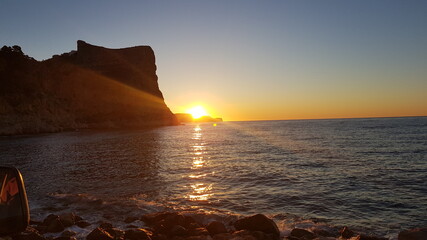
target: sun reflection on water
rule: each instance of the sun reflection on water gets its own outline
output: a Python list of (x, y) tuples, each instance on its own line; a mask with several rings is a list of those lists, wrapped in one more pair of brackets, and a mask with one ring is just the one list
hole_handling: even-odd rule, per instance
[(189, 181), (198, 181), (189, 184), (191, 192), (185, 197), (191, 201), (208, 201), (212, 195), (213, 184), (206, 183), (205, 178), (209, 175), (206, 172), (206, 167), (207, 163), (205, 159), (205, 155), (207, 154), (205, 144), (202, 140), (202, 128), (198, 125), (193, 129), (194, 131), (192, 137), (193, 143), (191, 146), (192, 161), (191, 172), (188, 176)]

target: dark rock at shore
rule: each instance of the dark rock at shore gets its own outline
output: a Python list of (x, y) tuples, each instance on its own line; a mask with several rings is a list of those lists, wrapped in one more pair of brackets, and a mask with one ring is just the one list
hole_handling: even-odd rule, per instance
[(206, 228), (210, 234), (210, 235), (214, 235), (223, 233), (227, 233), (227, 230), (225, 226), (222, 222), (216, 221), (214, 221), (210, 223), (206, 226)]
[(280, 236), (280, 232), (275, 222), (271, 219), (262, 214), (258, 214), (253, 216), (243, 218), (238, 220), (234, 223), (234, 227), (238, 230), (243, 230), (260, 231), (266, 233), (272, 234), (278, 237)]
[(303, 229), (296, 228), (292, 230), (288, 239), (292, 240), (296, 239), (297, 240), (311, 240), (316, 238), (316, 235), (313, 233), (304, 229)]
[(347, 227), (343, 227), (340, 231), (341, 237), (347, 239), (345, 238), (350, 238), (354, 236), (355, 236), (354, 232), (352, 231)]
[(82, 41), (77, 41), (77, 50), (42, 61), (37, 61), (25, 55), (18, 46), (1, 48), (0, 53), (0, 135), (10, 135), (62, 131), (78, 129), (109, 129), (142, 128), (178, 124), (177, 120), (165, 103), (158, 85), (154, 53), (150, 46), (141, 46), (119, 49), (112, 49), (91, 45)]
[(41, 235), (36, 229), (29, 227), (27, 227), (27, 229), (25, 231), (15, 235), (13, 237), (14, 240), (46, 240), (46, 238)]
[(91, 225), (89, 222), (83, 220), (79, 220), (81, 221), (78, 221), (75, 223), (78, 227), (83, 228), (85, 228)]
[(126, 231), (126, 232), (124, 236), (125, 239), (134, 240), (151, 240), (152, 233), (144, 229), (138, 228), (140, 229), (133, 229)]
[(89, 240), (113, 240), (114, 238), (105, 230), (99, 227), (97, 228), (95, 228), (92, 232), (87, 235), (86, 239)]
[(425, 228), (418, 228), (407, 230), (405, 230), (399, 233), (398, 238), (398, 240), (426, 240), (427, 238), (427, 227)]

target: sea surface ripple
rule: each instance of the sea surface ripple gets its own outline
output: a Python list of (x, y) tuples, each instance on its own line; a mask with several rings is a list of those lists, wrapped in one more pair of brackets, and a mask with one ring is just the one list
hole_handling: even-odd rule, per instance
[(349, 226), (358, 230), (384, 236), (395, 236), (400, 230), (427, 225), (427, 117), (391, 118), (234, 122), (192, 124), (139, 131), (119, 131), (101, 132), (89, 131), (0, 138), (0, 164), (17, 166), (24, 175), (33, 218), (41, 218), (49, 213), (73, 210), (83, 215), (112, 219), (134, 214), (165, 210), (173, 210), (230, 216), (264, 213), (274, 217), (282, 228), (308, 221), (336, 226)]

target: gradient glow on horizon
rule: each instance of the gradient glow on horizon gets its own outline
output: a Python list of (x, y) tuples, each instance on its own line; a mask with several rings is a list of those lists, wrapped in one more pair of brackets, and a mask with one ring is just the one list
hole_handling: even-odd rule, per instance
[(40, 60), (76, 49), (76, 41), (80, 39), (92, 44), (113, 48), (119, 48), (140, 45), (150, 45), (155, 51), (160, 87), (166, 102), (174, 113), (183, 112), (190, 106), (199, 104), (204, 106), (212, 117), (221, 117), (225, 120), (247, 120), (413, 116), (427, 116), (427, 1), (367, 1), (343, 1), (339, 0), (313, 1), (175, 1), (166, 3), (155, 1), (126, 1), (126, 3), (114, 1), (20, 1), (4, 0), (0, 5), (0, 45), (20, 45), (26, 54)]

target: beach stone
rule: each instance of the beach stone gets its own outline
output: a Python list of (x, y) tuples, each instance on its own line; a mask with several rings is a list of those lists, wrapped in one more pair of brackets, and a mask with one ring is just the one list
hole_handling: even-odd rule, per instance
[(139, 229), (135, 229), (127, 230), (124, 235), (125, 239), (134, 240), (151, 240), (152, 233), (147, 230), (140, 228)]
[(243, 218), (238, 220), (234, 223), (234, 227), (238, 230), (245, 230), (243, 229), (254, 231), (260, 231), (265, 233), (269, 233), (278, 236), (280, 236), (280, 232), (275, 222), (271, 219), (262, 214), (258, 214), (253, 216)]
[(127, 225), (126, 228), (138, 228), (138, 226), (134, 225), (130, 224), (132, 225)]
[(313, 233), (304, 229), (295, 228), (291, 230), (290, 236), (291, 238), (295, 238), (303, 240), (311, 240), (316, 238), (316, 235)]
[(178, 225), (176, 225), (172, 227), (170, 231), (170, 235), (175, 236), (183, 236), (187, 234), (188, 233), (187, 229), (182, 226)]
[(79, 221), (78, 222), (77, 220), (76, 225), (81, 228), (85, 228), (91, 225), (89, 222), (82, 220)]
[(75, 224), (75, 214), (73, 213), (66, 213), (59, 216), (59, 217), (64, 227), (69, 227)]
[(251, 231), (247, 230), (240, 230), (235, 232), (234, 232), (231, 239), (242, 240), (259, 240), (254, 236), (253, 236)]
[(427, 238), (427, 227), (425, 228), (418, 228), (407, 230), (405, 230), (399, 233), (398, 238), (398, 240), (426, 240)]
[(110, 229), (105, 229), (105, 231), (107, 231), (110, 235), (114, 237), (114, 239), (119, 239), (124, 237), (125, 233), (126, 232), (122, 230), (117, 228), (108, 228)]
[(101, 222), (99, 226), (101, 228), (107, 230), (105, 229), (109, 229), (113, 228), (113, 225), (111, 223), (107, 222)]
[(46, 238), (42, 236), (42, 235), (38, 233), (36, 229), (32, 230), (27, 228), (27, 230), (14, 236), (13, 239), (16, 240), (46, 240)]
[(185, 238), (185, 240), (212, 240), (212, 238), (210, 236), (206, 235), (202, 235), (198, 236), (190, 236)]
[(356, 240), (388, 240), (387, 238), (383, 238), (374, 236), (365, 235), (361, 234), (362, 235), (359, 235), (355, 237), (351, 238), (353, 239), (354, 238)]
[(56, 217), (58, 218), (53, 219), (47, 227), (46, 230), (46, 232), (56, 233), (64, 231), (65, 228), (60, 220), (58, 216)]
[(209, 235), (209, 233), (207, 229), (203, 227), (198, 228), (192, 229), (188, 232), (188, 235), (193, 236), (208, 235)]
[(49, 226), (54, 220), (59, 219), (59, 216), (54, 214), (50, 214), (43, 220), (42, 225), (47, 226)]
[(221, 234), (217, 234), (212, 237), (213, 239), (214, 240), (228, 240), (233, 238), (231, 233), (219, 233)]
[(92, 232), (87, 235), (86, 239), (89, 240), (113, 240), (114, 238), (108, 232), (103, 229), (99, 227), (97, 228), (95, 228)]
[(355, 235), (353, 231), (352, 231), (347, 227), (343, 227), (340, 232), (342, 238), (350, 238), (354, 236)]
[(214, 235), (223, 233), (227, 233), (227, 230), (225, 226), (222, 222), (216, 221), (212, 221), (214, 222), (210, 222), (206, 227), (206, 228), (210, 234), (210, 235)]

